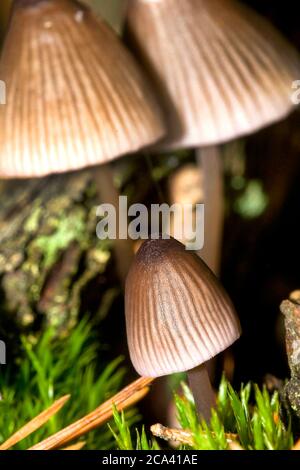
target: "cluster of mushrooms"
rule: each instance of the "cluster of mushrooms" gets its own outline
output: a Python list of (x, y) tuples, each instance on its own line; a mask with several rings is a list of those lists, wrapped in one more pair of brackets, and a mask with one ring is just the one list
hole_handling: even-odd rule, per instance
[[(155, 377), (189, 370), (189, 378), (199, 413), (207, 420), (215, 403), (205, 366), (206, 362), (232, 344), (240, 336), (240, 326), (229, 299), (212, 272), (218, 273), (221, 245), (224, 205), (220, 144), (251, 133), (285, 117), (294, 108), (291, 99), (292, 82), (300, 78), (300, 61), (297, 53), (270, 24), (246, 7), (233, 0), (129, 0), (126, 4), (126, 46), (103, 20), (95, 16), (89, 8), (75, 0), (14, 0), (9, 27), (1, 56), (0, 77), (7, 84), (7, 104), (0, 107), (0, 178), (37, 178), (50, 174), (78, 170), (90, 166), (94, 167), (95, 179), (104, 202), (116, 202), (118, 194), (114, 185), (110, 162), (122, 156), (145, 150), (155, 153), (194, 147), (204, 176), (205, 228), (205, 248), (200, 254), (210, 268), (195, 254), (188, 253), (182, 244), (174, 240), (149, 240), (144, 243), (135, 257), (126, 282), (126, 312), (128, 343), (133, 364), (140, 374)], [(133, 255), (130, 251), (127, 266), (122, 266), (125, 278)], [(128, 249), (120, 241), (115, 250), (122, 251)]]

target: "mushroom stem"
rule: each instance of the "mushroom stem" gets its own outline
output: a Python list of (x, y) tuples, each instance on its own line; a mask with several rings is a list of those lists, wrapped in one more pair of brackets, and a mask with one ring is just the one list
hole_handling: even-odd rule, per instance
[(118, 237), (120, 216), (119, 211), (119, 197), (120, 195), (114, 184), (113, 172), (110, 164), (106, 164), (96, 168), (95, 171), (94, 176), (97, 186), (97, 188), (101, 203), (110, 204), (115, 208), (117, 225), (117, 237), (114, 241), (114, 249), (116, 260), (118, 274), (123, 287), (125, 286), (125, 281), (134, 256), (134, 252), (131, 240), (129, 238), (125, 239), (121, 239)]
[(208, 373), (207, 371), (206, 364), (201, 365), (188, 371), (188, 378), (190, 387), (194, 397), (197, 412), (200, 418), (202, 418), (208, 423), (210, 422), (212, 409), (216, 407), (216, 401), (214, 392), (212, 388)]
[(223, 231), (224, 209), (223, 169), (219, 146), (212, 146), (203, 148), (197, 150), (197, 160), (203, 172), (204, 186), (205, 219), (204, 236), (204, 248), (198, 253), (201, 257), (216, 275), (220, 274), (222, 237)]

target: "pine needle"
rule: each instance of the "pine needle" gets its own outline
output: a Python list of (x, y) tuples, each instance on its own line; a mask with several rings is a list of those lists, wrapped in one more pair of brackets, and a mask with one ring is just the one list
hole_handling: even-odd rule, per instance
[(55, 449), (64, 445), (73, 440), (82, 436), (100, 426), (109, 420), (113, 415), (113, 404), (120, 411), (140, 401), (149, 392), (149, 386), (153, 381), (153, 379), (147, 378), (141, 378), (132, 383), (92, 412), (48, 438), (30, 448), (29, 450), (46, 450)]
[(25, 425), (15, 433), (7, 440), (0, 446), (0, 450), (7, 450), (9, 449), (47, 423), (50, 419), (53, 416), (62, 408), (69, 399), (71, 395), (67, 395), (54, 402), (54, 404), (40, 414)]
[(85, 441), (82, 441), (78, 442), (63, 449), (61, 450), (68, 451), (72, 451), (81, 450), (86, 444), (86, 442)]

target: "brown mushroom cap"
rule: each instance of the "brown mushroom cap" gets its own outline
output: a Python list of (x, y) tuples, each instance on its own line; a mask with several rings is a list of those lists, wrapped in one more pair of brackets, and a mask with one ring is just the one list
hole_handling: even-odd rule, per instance
[(173, 239), (167, 240), (159, 239), (144, 242), (137, 254), (129, 273), (126, 284), (126, 318), (128, 345), (132, 362), (138, 373), (145, 376), (156, 377), (192, 369), (207, 361), (234, 343), (240, 337), (240, 326), (232, 304), (228, 296), (214, 275), (199, 257), (193, 253), (186, 251), (184, 245)]
[(300, 64), (299, 55), (269, 23), (245, 6), (239, 4), (233, 0), (131, 0), (128, 19), (129, 38), (160, 90), (169, 126), (168, 138), (159, 143), (159, 148), (197, 147), (220, 143), (255, 131), (286, 116), (294, 106), (291, 99), (292, 91), (292, 82), (300, 77)]
[(6, 177), (42, 176), (51, 173), (69, 171), (107, 162), (127, 153), (133, 152), (159, 139), (164, 131), (160, 113), (147, 81), (141, 73), (134, 60), (112, 30), (102, 21), (98, 21), (86, 7), (73, 0), (16, 0), (0, 64), (0, 77), (7, 85), (7, 104), (0, 107), (0, 175)]

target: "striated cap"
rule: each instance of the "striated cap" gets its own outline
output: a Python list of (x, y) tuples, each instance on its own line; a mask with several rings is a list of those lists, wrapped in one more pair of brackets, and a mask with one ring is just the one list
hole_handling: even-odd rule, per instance
[(134, 60), (113, 31), (102, 21), (96, 20), (91, 11), (76, 1), (68, 0), (16, 0), (0, 63), (0, 79), (5, 81), (7, 89), (6, 105), (0, 107), (0, 177), (28, 177), (79, 169), (91, 165), (104, 163), (153, 143), (161, 137), (164, 131), (159, 108), (150, 90), (148, 82), (140, 71)]
[(138, 373), (143, 376), (156, 377), (192, 369), (207, 361), (234, 343), (240, 337), (240, 326), (232, 304), (228, 296), (214, 275), (200, 258), (193, 253), (186, 251), (184, 245), (173, 239), (167, 240), (159, 239), (144, 242), (137, 254), (129, 273), (126, 284), (126, 318), (128, 345), (132, 362)]
[(169, 128), (168, 137), (158, 146), (165, 149), (204, 146), (224, 142), (255, 131), (285, 117), (294, 107), (291, 97), (292, 93), (292, 83), (300, 77), (300, 61), (298, 53), (287, 42), (269, 23), (247, 7), (231, 0), (132, 0), (129, 7), (128, 26), (129, 39), (158, 87), (161, 95)]

